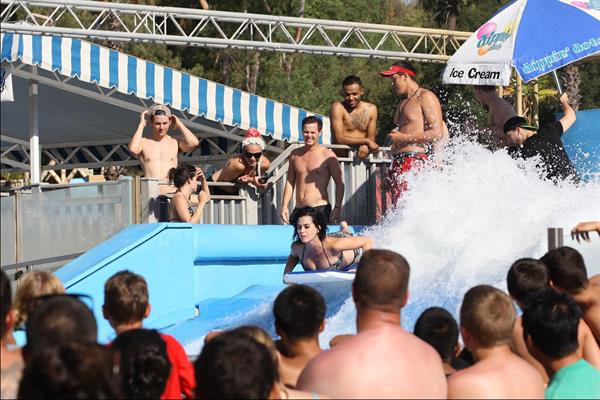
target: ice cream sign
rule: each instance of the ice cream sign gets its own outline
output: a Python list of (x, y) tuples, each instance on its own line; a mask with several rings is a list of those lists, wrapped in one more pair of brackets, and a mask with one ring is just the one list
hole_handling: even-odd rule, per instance
[(477, 32), (477, 52), (479, 56), (482, 56), (488, 53), (488, 52), (501, 49), (505, 41), (509, 39), (513, 33), (514, 23), (510, 23), (505, 26), (503, 30), (497, 32), (498, 25), (492, 21), (490, 21), (479, 28)]

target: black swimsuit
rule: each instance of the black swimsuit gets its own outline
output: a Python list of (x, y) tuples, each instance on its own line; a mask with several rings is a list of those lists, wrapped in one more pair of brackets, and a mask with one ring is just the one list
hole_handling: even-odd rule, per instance
[[(360, 257), (361, 253), (360, 249), (353, 249), (354, 257), (352, 261), (346, 267), (342, 267), (344, 260), (344, 251), (341, 252), (337, 260), (333, 263), (330, 262), (325, 251), (323, 241), (321, 241), (323, 252), (328, 263), (330, 267), (323, 269), (326, 270), (334, 270), (341, 271), (346, 270), (350, 268), (356, 263)], [(302, 251), (300, 262), (301, 265), (305, 271), (309, 271), (313, 269), (311, 269), (306, 267), (303, 262), (306, 247), (304, 244)], [(342, 231), (328, 235), (334, 237), (348, 237), (352, 236), (352, 235)], [(323, 270), (322, 268), (317, 268), (317, 270)]]

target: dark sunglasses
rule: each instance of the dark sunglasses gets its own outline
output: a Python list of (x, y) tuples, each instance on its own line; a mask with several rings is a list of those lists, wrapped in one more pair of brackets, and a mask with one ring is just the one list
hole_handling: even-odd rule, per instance
[(252, 153), (244, 151), (244, 156), (247, 158), (253, 158), (257, 160), (259, 160), (262, 155), (262, 152), (254, 153)]

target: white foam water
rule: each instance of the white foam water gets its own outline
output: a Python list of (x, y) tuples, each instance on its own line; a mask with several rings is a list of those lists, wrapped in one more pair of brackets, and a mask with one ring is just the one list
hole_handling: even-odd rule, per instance
[[(374, 237), (376, 247), (393, 250), (403, 255), (411, 266), (409, 306), (403, 311), (403, 325), (410, 330), (418, 316), (426, 307), (443, 306), (456, 316), (463, 294), (474, 285), (489, 284), (504, 290), (506, 274), (511, 264), (520, 257), (541, 257), (547, 250), (547, 227), (562, 227), (568, 231), (580, 221), (600, 220), (600, 179), (578, 185), (566, 182), (556, 183), (538, 178), (543, 171), (536, 167), (537, 159), (515, 161), (503, 150), (492, 152), (478, 144), (465, 139), (455, 139), (438, 162), (407, 178), (410, 189), (401, 200), (398, 208), (388, 214), (382, 223), (367, 230), (365, 234)], [(341, 311), (331, 319), (339, 326), (345, 327), (347, 332), (353, 331), (355, 314)]]

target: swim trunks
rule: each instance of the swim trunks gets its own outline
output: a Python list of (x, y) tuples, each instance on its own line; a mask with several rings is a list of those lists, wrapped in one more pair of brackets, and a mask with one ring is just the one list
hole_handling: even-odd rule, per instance
[(387, 172), (386, 181), (385, 183), (386, 189), (391, 195), (392, 205), (395, 206), (404, 192), (408, 190), (408, 184), (402, 175), (403, 175), (415, 168), (420, 168), (428, 159), (427, 153), (417, 152), (408, 152), (406, 153), (400, 153), (392, 155), (392, 162)]
[[(318, 206), (314, 206), (313, 208), (318, 212), (324, 215), (327, 221), (329, 222), (332, 209), (331, 204), (324, 204), (326, 205)], [(300, 209), (299, 207), (295, 207), (290, 217), (290, 221), (294, 221), (295, 219), (295, 213), (297, 213)]]

